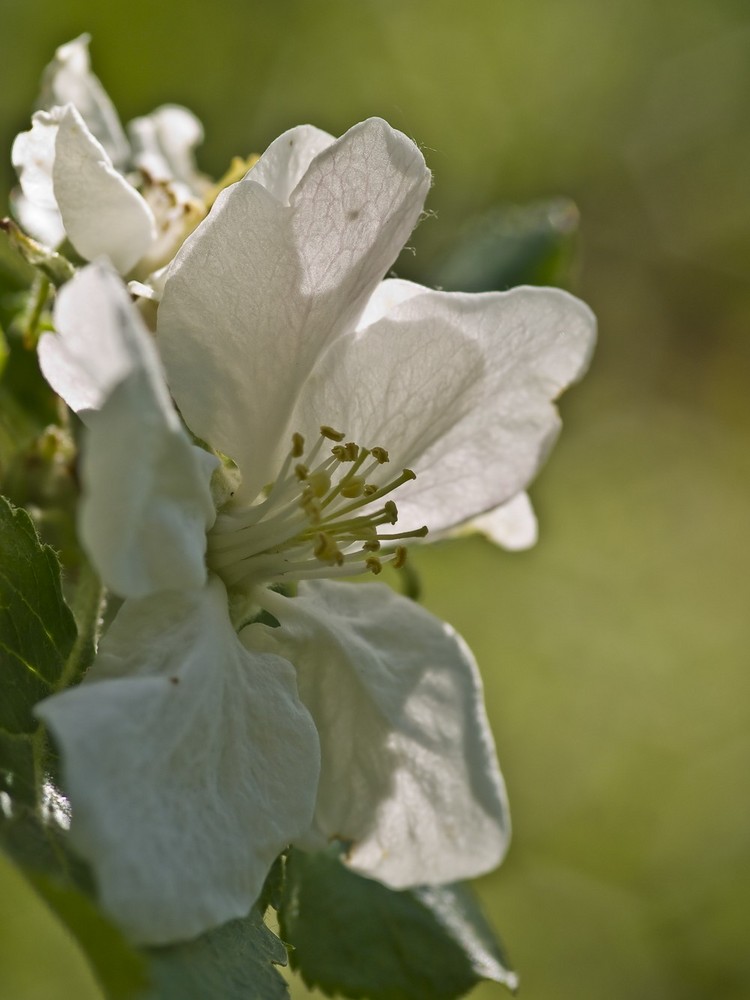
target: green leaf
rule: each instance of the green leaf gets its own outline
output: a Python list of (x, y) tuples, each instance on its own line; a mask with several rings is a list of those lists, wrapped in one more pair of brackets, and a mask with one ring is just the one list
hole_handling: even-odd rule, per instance
[[(42, 376), (35, 351), (24, 346), (22, 336), (13, 326), (6, 324), (8, 355), (0, 379), (0, 475), (5, 476), (7, 469), (14, 457), (26, 447), (49, 425), (58, 421), (57, 397)], [(16, 317), (22, 312), (23, 305), (16, 309)]]
[(53, 550), (40, 542), (35, 527), (25, 510), (15, 508), (4, 498), (0, 497), (0, 684), (3, 688), (0, 703), (0, 728), (10, 733), (33, 733), (38, 725), (32, 714), (32, 708), (37, 701), (53, 692), (75, 641), (77, 632), (74, 618), (62, 595), (59, 563)]
[(149, 950), (151, 973), (155, 988), (148, 996), (148, 1000), (207, 1000), (215, 997), (224, 1000), (288, 1000), (289, 992), (285, 981), (274, 966), (287, 964), (287, 953), (283, 944), (264, 923), (260, 910), (255, 906), (248, 917), (230, 922), (188, 943)]
[(47, 875), (25, 871), (26, 877), (72, 934), (84, 952), (108, 1000), (131, 1000), (148, 988), (150, 982), (146, 960), (126, 940), (118, 929), (104, 916), (90, 899), (74, 886), (61, 883)]
[(474, 292), (506, 289), (523, 284), (548, 285), (565, 285), (573, 255), (574, 243), (578, 229), (579, 215), (575, 204), (567, 199), (561, 198), (518, 206), (498, 206), (467, 225), (448, 255), (430, 276), (430, 283), (447, 290)]
[(292, 967), (299, 970), (305, 982), (330, 994), (372, 1000), (451, 1000), (461, 996), (482, 980), (493, 980), (515, 990), (518, 980), (468, 886), (456, 885), (395, 891), (351, 871), (341, 862), (338, 848), (312, 854), (292, 850), (287, 861), (285, 891), (279, 918), (282, 936), (289, 944)]
[(0, 728), (0, 794), (4, 793), (13, 805), (19, 804), (32, 807), (36, 800), (36, 786), (32, 738), (25, 734), (12, 734)]

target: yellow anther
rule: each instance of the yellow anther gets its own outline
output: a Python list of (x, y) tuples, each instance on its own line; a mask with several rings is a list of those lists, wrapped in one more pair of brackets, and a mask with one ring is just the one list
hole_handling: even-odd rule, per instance
[(402, 473), (402, 481), (404, 482), (416, 479), (416, 473), (409, 469), (404, 469)]
[(365, 564), (368, 570), (377, 576), (382, 570), (382, 564), (380, 559), (375, 556), (371, 556), (366, 559)]
[(320, 425), (320, 432), (323, 437), (336, 442), (342, 442), (345, 436), (345, 433), (337, 431), (328, 425)]
[(389, 462), (389, 455), (386, 449), (376, 446), (371, 449), (371, 454), (376, 460), (379, 464), (384, 464)]
[(317, 534), (313, 552), (314, 556), (322, 561), (331, 562), (340, 565), (343, 563), (343, 556), (334, 540), (324, 532)]
[(395, 556), (392, 562), (392, 564), (395, 569), (400, 569), (405, 565), (407, 558), (407, 551), (405, 547), (400, 546), (395, 549)]
[(301, 457), (304, 453), (305, 438), (300, 434), (296, 432), (292, 436), (292, 457), (297, 458)]
[(370, 484), (366, 483), (363, 488), (363, 495), (366, 497), (370, 496), (377, 492), (378, 488), (375, 484)]
[(382, 547), (380, 542), (377, 538), (373, 538), (375, 539), (368, 540), (363, 543), (363, 550), (373, 552), (377, 551)]
[(346, 480), (340, 489), (340, 494), (346, 498), (355, 498), (361, 496), (363, 493), (365, 484), (363, 478), (354, 476)]
[(302, 463), (298, 463), (295, 467), (295, 474), (297, 478), (301, 481), (305, 481), (308, 477), (309, 473), (309, 469), (306, 465)]
[(341, 462), (353, 462), (358, 458), (360, 450), (358, 445), (353, 442), (346, 442), (348, 443), (335, 445), (331, 450), (332, 454)]
[(314, 496), (318, 498), (322, 498), (327, 494), (331, 487), (331, 480), (329, 475), (324, 471), (320, 470), (311, 474), (307, 478), (308, 486)]
[(391, 524), (395, 524), (398, 519), (398, 511), (395, 502), (391, 501), (386, 501), (384, 508), (384, 512), (388, 517)]

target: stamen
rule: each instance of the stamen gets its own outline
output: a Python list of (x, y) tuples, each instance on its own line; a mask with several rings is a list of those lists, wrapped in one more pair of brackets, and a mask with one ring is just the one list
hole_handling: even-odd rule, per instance
[[(227, 586), (354, 575), (365, 572), (379, 574), (386, 563), (401, 567), (407, 555), (403, 545), (393, 546), (388, 543), (427, 535), (426, 525), (411, 531), (380, 533), (380, 528), (398, 523), (398, 509), (393, 499), (385, 499), (380, 507), (375, 503), (395, 491), (400, 485), (415, 478), (414, 471), (406, 469), (387, 483), (378, 486), (379, 468), (389, 461), (388, 451), (380, 446), (370, 449), (344, 439), (344, 433), (322, 424), (319, 438), (306, 453), (304, 436), (295, 432), (291, 437), (291, 449), (284, 459), (277, 479), (263, 491), (257, 502), (245, 508), (229, 506), (219, 514), (208, 538), (207, 559), (210, 568), (221, 575)], [(326, 456), (319, 457), (327, 441), (335, 442)], [(374, 472), (375, 482), (368, 481)]]
[(315, 557), (324, 561), (335, 563), (339, 565), (343, 564), (344, 558), (336, 543), (330, 536), (321, 531), (317, 536), (315, 545), (313, 551)]
[(355, 498), (360, 496), (363, 494), (365, 485), (364, 480), (360, 477), (352, 477), (341, 487), (340, 492), (341, 495), (346, 498)]
[(407, 558), (407, 551), (405, 547), (400, 546), (395, 549), (395, 556), (392, 562), (392, 566), (396, 569), (400, 569), (405, 565)]

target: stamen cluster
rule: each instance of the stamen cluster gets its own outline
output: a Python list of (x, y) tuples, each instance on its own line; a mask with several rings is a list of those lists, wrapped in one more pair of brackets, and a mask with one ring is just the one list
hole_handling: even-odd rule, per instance
[(275, 480), (251, 506), (224, 509), (208, 536), (207, 560), (209, 567), (220, 575), (228, 587), (235, 586), (380, 572), (386, 562), (399, 569), (406, 560), (406, 549), (398, 541), (427, 535), (426, 525), (412, 531), (392, 532), (380, 530), (397, 522), (399, 513), (393, 499), (378, 502), (416, 476), (409, 468), (380, 485), (381, 468), (390, 462), (388, 452), (380, 446), (366, 448), (345, 439), (345, 434), (323, 424), (317, 442), (306, 452), (304, 436), (295, 432), (290, 449)]

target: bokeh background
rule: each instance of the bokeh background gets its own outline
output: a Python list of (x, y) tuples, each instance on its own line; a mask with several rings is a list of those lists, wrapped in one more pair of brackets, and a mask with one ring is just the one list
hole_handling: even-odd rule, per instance
[[(418, 228), (397, 271), (429, 281), (471, 220), (498, 206), (563, 195), (577, 202), (582, 223), (569, 283), (599, 315), (601, 339), (591, 374), (562, 401), (565, 433), (532, 492), (541, 522), (541, 543), (529, 554), (503, 554), (479, 539), (448, 542), (417, 554), (426, 605), (461, 630), (478, 655), (515, 821), (515, 843), (503, 868), (478, 884), (483, 901), (522, 976), (524, 1000), (743, 1000), (750, 995), (750, 741), (748, 567), (750, 560), (750, 329), (750, 7), (742, 0), (315, 0), (130, 0), (0, 0), (0, 204), (7, 203), (11, 138), (26, 126), (41, 69), (59, 43), (91, 31), (94, 64), (125, 120), (166, 101), (185, 103), (206, 123), (201, 166), (219, 176), (233, 154), (259, 151), (283, 129), (308, 120), (337, 134), (365, 116), (380, 114), (420, 143), (436, 178), (427, 206), (435, 213)], [(3, 1000), (91, 998), (99, 995), (79, 956), (37, 901), (0, 866), (3, 898), (0, 933)], [(481, 987), (476, 1000), (502, 995), (501, 987)]]

